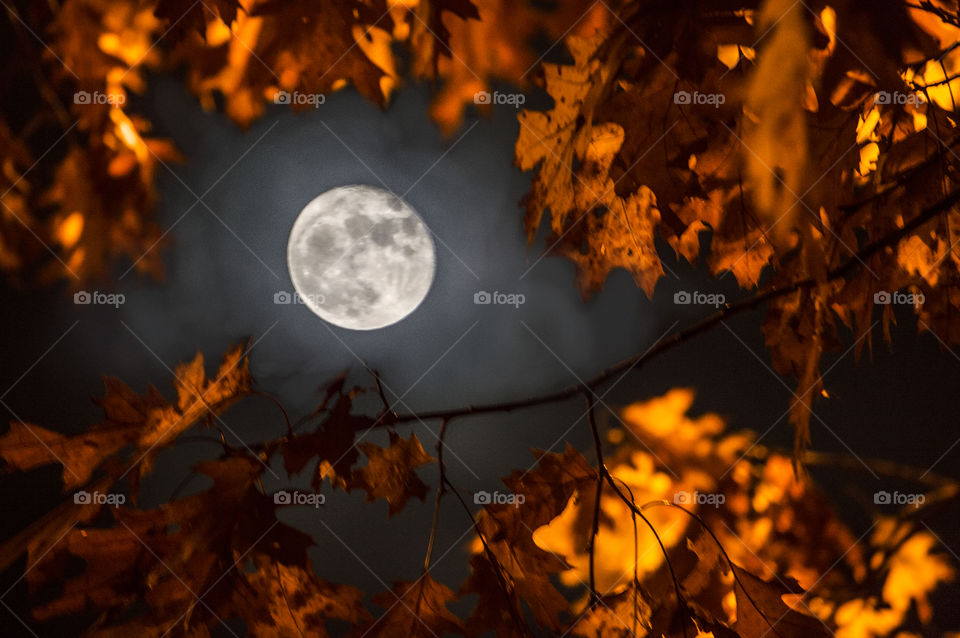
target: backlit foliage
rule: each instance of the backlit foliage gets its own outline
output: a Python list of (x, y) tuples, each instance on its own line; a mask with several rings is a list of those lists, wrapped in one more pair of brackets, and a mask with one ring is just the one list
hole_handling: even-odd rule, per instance
[[(166, 234), (153, 218), (157, 178), (183, 158), (135, 107), (152, 73), (177, 73), (202, 105), (247, 128), (285, 92), (328, 95), (347, 88), (384, 107), (403, 82), (426, 81), (432, 86), (431, 116), (444, 133), (455, 134), (475, 105), (475, 94), (511, 84), (546, 101), (518, 113), (515, 160), (533, 179), (523, 204), (527, 240), (575, 263), (578, 290), (588, 300), (616, 267), (626, 269), (646, 296), (655, 296), (681, 259), (736, 281), (744, 296), (706, 321), (663, 340), (663, 350), (741, 310), (762, 306), (772, 367), (798, 384), (789, 415), (797, 436), (794, 450), (771, 450), (709, 413), (691, 417), (694, 393), (681, 388), (624, 408), (617, 426), (603, 430), (588, 411), (597, 445), (589, 461), (579, 450), (534, 451), (535, 468), (505, 477), (504, 485), (525, 503), (476, 506), (445, 477), (441, 447), (434, 458), (406, 427), (420, 416), (357, 410), (356, 399), (378, 389), (348, 386), (345, 375), (327, 383), (319, 406), (277, 439), (223, 451), (195, 468), (209, 488), (150, 509), (136, 506), (141, 479), (151, 473), (159, 450), (175, 446), (187, 431), (219, 428), (224, 410), (256, 394), (243, 347), (231, 349), (211, 376), (201, 356), (176, 368), (175, 400), (151, 388), (143, 395), (108, 377), (101, 421), (74, 437), (18, 421), (0, 438), (0, 453), (8, 473), (61, 464), (65, 503), (0, 547), (0, 566), (9, 567), (26, 551), (33, 622), (82, 617), (89, 636), (206, 636), (225, 619), (241, 619), (251, 636), (323, 636), (347, 625), (356, 636), (527, 635), (635, 636), (915, 636), (933, 622), (932, 593), (956, 574), (924, 518), (935, 505), (956, 501), (958, 485), (930, 477), (926, 505), (883, 517), (858, 538), (802, 467), (833, 460), (808, 450), (815, 401), (828, 397), (820, 359), (848, 337), (859, 355), (879, 321), (889, 338), (893, 306), (874, 302), (877, 294), (913, 293), (917, 325), (951, 345), (960, 344), (960, 223), (956, 113), (960, 81), (960, 19), (955, 1), (801, 2), (533, 2), (502, 0), (73, 0), (49, 3), (26, 0), (3, 5), (0, 37), (0, 271), (14, 285), (111, 283), (117, 267), (162, 280)], [(459, 499), (474, 526), (469, 577), (456, 588), (433, 579), (428, 549), (424, 570), (373, 595), (323, 578), (307, 556), (313, 539), (278, 519), (279, 505), (260, 480), (273, 463), (291, 476), (308, 470), (315, 492), (360, 491), (392, 517), (413, 498)], [(117, 508), (72, 501), (70, 491), (128, 492), (132, 502)], [(357, 439), (372, 428), (389, 430), (386, 447)], [(723, 496), (722, 506), (677, 500), (678, 494)], [(470, 615), (461, 619), (447, 606), (462, 597), (473, 601)], [(543, 399), (590, 396), (596, 383)], [(467, 409), (439, 416), (444, 427), (475, 412)]]
[[(607, 488), (602, 492), (591, 577), (589, 550), (597, 471), (571, 446), (562, 454), (534, 450), (536, 466), (504, 478), (504, 484), (524, 505), (489, 504), (476, 513), (470, 575), (458, 592), (478, 595), (470, 618), (459, 620), (447, 607), (458, 595), (426, 573), (370, 600), (388, 611), (384, 617), (373, 617), (358, 589), (318, 578), (306, 552), (315, 541), (276, 517), (286, 506), (263, 492), (260, 481), (276, 455), (292, 473), (316, 460), (313, 483), (318, 492), (359, 489), (389, 503), (388, 516), (400, 511), (410, 498), (424, 499), (428, 491), (416, 468), (432, 461), (413, 434), (406, 440), (391, 428), (389, 448), (363, 442), (345, 464), (335, 438), (351, 442), (358, 426), (388, 427), (392, 417), (384, 411), (375, 421), (352, 414), (352, 398), (374, 389), (345, 386), (342, 378), (329, 386), (321, 404), (307, 422), (311, 430), (239, 449), (225, 445), (221, 457), (200, 463), (194, 471), (211, 479), (210, 488), (151, 509), (65, 502), (25, 539), (15, 538), (0, 548), (0, 564), (7, 565), (24, 548), (33, 568), (25, 577), (36, 597), (34, 620), (96, 610), (101, 618), (86, 633), (91, 636), (158, 635), (170, 628), (200, 636), (223, 620), (242, 617), (251, 636), (325, 635), (328, 620), (349, 621), (362, 634), (394, 636), (405, 627), (414, 635), (471, 634), (523, 635), (528, 622), (547, 631), (585, 636), (692, 636), (694, 628), (717, 635), (764, 636), (773, 624), (779, 636), (892, 636), (916, 614), (926, 624), (932, 619), (928, 595), (956, 574), (930, 531), (911, 518), (880, 517), (865, 538), (857, 538), (833, 512), (829, 501), (809, 479), (797, 479), (789, 457), (756, 444), (752, 432), (727, 432), (724, 422), (713, 413), (690, 418), (693, 392), (682, 388), (623, 410), (621, 427), (608, 430), (607, 468), (628, 499)], [(177, 401), (169, 402), (153, 388), (143, 397), (111, 378), (101, 403), (107, 420), (72, 438), (18, 422), (0, 441), (0, 455), (11, 469), (26, 470), (64, 460), (64, 484), (104, 492), (124, 487), (136, 501), (140, 478), (151, 472), (155, 456), (200, 419), (215, 428), (225, 408), (252, 395), (247, 356), (239, 348), (229, 351), (215, 376), (206, 378), (202, 356), (177, 368)], [(679, 500), (677, 494), (722, 494), (722, 506)], [(76, 557), (86, 566), (64, 578), (63, 566)], [(956, 496), (957, 485), (951, 484), (930, 502)], [(72, 468), (85, 468), (84, 476), (71, 477)], [(199, 603), (191, 592), (208, 592)]]
[[(551, 111), (522, 113), (516, 149), (519, 166), (537, 169), (527, 203), (526, 229), (532, 242), (545, 211), (549, 211), (550, 249), (576, 262), (580, 287), (586, 297), (600, 288), (610, 268), (625, 267), (650, 297), (664, 273), (661, 257), (665, 241), (676, 255), (693, 262), (701, 258), (718, 277), (731, 273), (742, 288), (768, 287), (791, 290), (770, 303), (765, 329), (775, 370), (798, 379), (797, 398), (791, 414), (800, 449), (809, 441), (811, 405), (824, 389), (820, 375), (821, 353), (836, 346), (838, 327), (849, 328), (868, 345), (875, 314), (874, 293), (905, 289), (925, 295), (925, 304), (916, 308), (921, 329), (933, 330), (949, 343), (959, 342), (950, 321), (958, 300), (954, 171), (956, 162), (953, 90), (959, 88), (948, 70), (957, 58), (957, 28), (924, 8), (898, 3), (798, 3), (772, 0), (734, 13), (700, 2), (686, 12), (627, 4), (619, 20), (589, 36), (567, 38), (572, 64), (544, 64), (545, 89), (555, 101)], [(884, 326), (893, 320), (891, 306), (881, 307)], [(704, 233), (710, 252), (699, 254)]]

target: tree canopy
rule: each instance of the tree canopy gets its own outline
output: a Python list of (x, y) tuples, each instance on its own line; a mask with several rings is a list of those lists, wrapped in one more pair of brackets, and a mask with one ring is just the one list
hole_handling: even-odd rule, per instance
[[(156, 455), (190, 429), (217, 429), (223, 411), (258, 394), (243, 343), (228, 351), (212, 375), (201, 354), (175, 369), (175, 399), (151, 389), (141, 396), (117, 379), (106, 378), (102, 421), (75, 437), (16, 420), (0, 441), (6, 472), (61, 465), (65, 503), (0, 548), (0, 566), (9, 567), (26, 550), (25, 580), (35, 595), (30, 623), (77, 615), (89, 620), (84, 636), (206, 636), (227, 619), (241, 618), (250, 636), (434, 636), (453, 634), (620, 636), (913, 636), (933, 621), (929, 595), (956, 573), (925, 518), (957, 500), (957, 481), (888, 462), (869, 462), (868, 470), (912, 480), (919, 490), (899, 512), (879, 515), (864, 535), (855, 534), (804, 469), (846, 460), (809, 449), (816, 404), (830, 399), (823, 362), (825, 352), (870, 348), (878, 323), (889, 340), (898, 305), (947, 348), (960, 344), (960, 207), (957, 100), (960, 89), (960, 15), (956, 1), (706, 2), (443, 0), (27, 0), (5, 4), (0, 29), (0, 269), (13, 286), (82, 286), (109, 279), (119, 263), (161, 283), (167, 235), (154, 216), (157, 177), (173, 162), (188, 161), (132, 104), (154, 73), (178, 73), (205, 109), (221, 111), (244, 128), (278, 104), (304, 110), (339, 90), (354, 90), (384, 108), (403, 83), (430, 82), (432, 119), (451, 136), (474, 110), (486, 115), (500, 99), (539, 93), (550, 106), (518, 109), (515, 163), (532, 181), (518, 212), (532, 249), (572, 260), (585, 303), (621, 267), (651, 299), (678, 259), (703, 266), (718, 280), (732, 275), (744, 296), (588, 381), (518, 401), (427, 413), (401, 412), (386, 399), (375, 371), (366, 386), (332, 378), (314, 412), (290, 420), (284, 437), (223, 450), (195, 470), (213, 481), (210, 489), (146, 510), (135, 505), (139, 481), (153, 470)], [(434, 523), (422, 572), (373, 595), (323, 578), (307, 556), (314, 539), (277, 518), (290, 494), (265, 494), (260, 478), (274, 459), (292, 476), (311, 466), (314, 494), (358, 490), (397, 513), (412, 499), (458, 499), (474, 530), (468, 579), (454, 589), (431, 574)], [(734, 315), (759, 307), (773, 369), (794, 385), (788, 416), (796, 436), (793, 450), (770, 450), (750, 431), (733, 432), (717, 414), (690, 414), (694, 391), (680, 388), (627, 406), (608, 430), (596, 423), (604, 385)], [(526, 409), (581, 396), (595, 449), (533, 452), (534, 469), (504, 477), (507, 501), (469, 500), (445, 475), (443, 434), (474, 414)], [(442, 424), (434, 455), (405, 426), (422, 420)], [(476, 601), (468, 617), (459, 617), (447, 606), (462, 596)], [(369, 415), (355, 405), (360, 395), (379, 399), (380, 409)], [(367, 430), (388, 430), (387, 447), (362, 440)], [(117, 506), (95, 495), (129, 492), (134, 502)]]

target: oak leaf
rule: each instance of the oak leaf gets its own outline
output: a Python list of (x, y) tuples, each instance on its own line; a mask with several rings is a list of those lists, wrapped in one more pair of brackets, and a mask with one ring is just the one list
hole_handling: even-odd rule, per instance
[(461, 635), (465, 634), (465, 628), (459, 619), (448, 610), (447, 604), (455, 600), (457, 596), (448, 587), (436, 581), (427, 573), (415, 582), (399, 581), (395, 583), (391, 592), (381, 592), (373, 597), (373, 602), (387, 610), (385, 614), (366, 628), (363, 634), (379, 638), (434, 638), (449, 633)]
[(321, 403), (314, 411), (312, 417), (325, 413), (317, 429), (309, 433), (296, 435), (276, 446), (282, 454), (286, 471), (292, 474), (301, 472), (313, 458), (320, 458), (311, 482), (314, 489), (318, 491), (324, 479), (329, 479), (332, 485), (346, 489), (351, 478), (351, 469), (359, 457), (359, 450), (354, 442), (357, 434), (370, 428), (378, 422), (366, 415), (352, 413), (353, 398), (362, 388), (344, 389), (345, 375), (341, 374), (324, 388), (325, 395)]
[(737, 620), (733, 627), (740, 636), (759, 636), (769, 633), (787, 638), (798, 638), (822, 636), (826, 637), (834, 635), (819, 618), (796, 610), (784, 602), (783, 596), (803, 594), (803, 590), (794, 579), (787, 577), (778, 578), (777, 582), (764, 580), (736, 566), (732, 566), (738, 577), (734, 587), (737, 605)]
[(409, 439), (404, 439), (394, 431), (389, 432), (389, 447), (383, 448), (370, 442), (362, 442), (357, 445), (368, 458), (368, 464), (354, 471), (349, 484), (351, 489), (360, 488), (367, 492), (367, 501), (371, 502), (379, 498), (385, 498), (389, 504), (388, 514), (391, 516), (403, 509), (409, 499), (415, 497), (424, 500), (429, 487), (417, 476), (416, 469), (421, 466), (434, 460), (430, 455), (426, 454), (415, 434), (411, 434)]
[(245, 576), (245, 582), (238, 586), (230, 606), (233, 613), (245, 620), (251, 636), (255, 638), (298, 638), (306, 634), (326, 638), (329, 634), (326, 625), (327, 620), (333, 619), (355, 624), (369, 620), (370, 615), (362, 604), (363, 592), (351, 586), (326, 582), (316, 577), (308, 568), (263, 562), (258, 570)]
[(439, 56), (451, 57), (450, 32), (444, 21), (447, 13), (462, 20), (479, 20), (480, 16), (477, 7), (472, 0), (419, 0), (412, 9), (413, 17), (410, 21), (411, 25), (410, 36), (413, 52), (412, 70), (415, 76), (431, 78), (437, 76)]
[(115, 378), (105, 377), (106, 395), (97, 401), (104, 409), (105, 419), (79, 435), (66, 436), (35, 425), (13, 422), (9, 431), (0, 438), (0, 455), (7, 463), (6, 471), (14, 469), (23, 471), (53, 463), (62, 464), (64, 489), (72, 490), (86, 483), (105, 460), (131, 444), (137, 449), (136, 462), (148, 465), (157, 445), (168, 445), (206, 414), (217, 415), (250, 391), (249, 363), (244, 347), (237, 345), (227, 352), (215, 378), (206, 379), (203, 366), (203, 356), (200, 352), (190, 363), (178, 365), (175, 370), (175, 384), (179, 398), (177, 406), (169, 404), (152, 385), (142, 397)]
[[(477, 518), (478, 529), (485, 538), (496, 563), (475, 542), (471, 577), (461, 586), (461, 593), (478, 593), (481, 597), (467, 624), (479, 633), (493, 629), (512, 631), (507, 620), (511, 618), (502, 593), (489, 590), (494, 571), (500, 571), (506, 579), (510, 604), (517, 610), (526, 602), (537, 623), (542, 627), (556, 629), (562, 626), (561, 616), (568, 609), (565, 599), (551, 581), (551, 576), (569, 567), (563, 557), (542, 549), (533, 538), (535, 530), (560, 515), (573, 494), (595, 484), (596, 473), (575, 449), (568, 445), (563, 454), (533, 450), (539, 460), (536, 467), (527, 472), (516, 471), (503, 481), (517, 497), (524, 496), (521, 505), (503, 504), (486, 505)], [(496, 606), (487, 609), (485, 602)]]
[(243, 8), (237, 0), (204, 0), (200, 2), (193, 2), (189, 0), (157, 0), (154, 15), (158, 18), (165, 21), (169, 26), (165, 36), (175, 41), (183, 38), (188, 30), (192, 29), (202, 36), (206, 34), (207, 23), (212, 19), (220, 20), (228, 27), (236, 20), (238, 12)]

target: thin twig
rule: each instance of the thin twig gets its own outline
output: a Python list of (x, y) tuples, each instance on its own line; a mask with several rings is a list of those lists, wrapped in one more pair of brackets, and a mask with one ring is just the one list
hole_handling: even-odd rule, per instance
[(280, 401), (270, 393), (259, 390), (254, 390), (250, 393), (253, 395), (262, 397), (267, 399), (276, 405), (280, 410), (283, 416), (287, 430), (287, 436), (292, 438), (294, 435), (293, 426), (286, 410)]
[(443, 457), (444, 438), (449, 420), (444, 420), (442, 424), (438, 435), (437, 452), (438, 467), (439, 473), (439, 484), (436, 493), (435, 503), (432, 521), (423, 569), (424, 573), (429, 573), (432, 554), (435, 544), (439, 521), (441, 501), (446, 488), (447, 479)]
[(597, 460), (597, 476), (591, 533), (588, 545), (589, 565), (589, 585), (591, 600), (591, 609), (600, 601), (600, 595), (596, 589), (595, 568), (595, 553), (596, 541), (599, 530), (600, 507), (604, 480), (603, 474), (605, 470), (604, 465), (602, 447), (595, 420), (594, 397), (591, 391), (587, 390), (583, 394), (587, 404), (588, 418), (593, 435)]
[(378, 396), (383, 406), (382, 415), (386, 415), (391, 413), (391, 406), (385, 396), (382, 382), (378, 370), (369, 367), (364, 364), (367, 370), (371, 375), (374, 378), (375, 386)]
[[(634, 553), (633, 572), (634, 600), (633, 626), (632, 633), (633, 636), (637, 636), (636, 627), (639, 615), (639, 596), (641, 587), (638, 570), (639, 556), (639, 546), (637, 516), (636, 512), (632, 508), (630, 509), (633, 526)], [(631, 503), (635, 504), (636, 500), (632, 490), (626, 482), (621, 479), (613, 477), (619, 481), (627, 491), (630, 497)]]

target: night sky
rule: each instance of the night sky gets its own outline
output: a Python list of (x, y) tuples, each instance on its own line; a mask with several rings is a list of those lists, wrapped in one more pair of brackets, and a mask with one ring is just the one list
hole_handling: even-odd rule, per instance
[[(436, 409), (518, 398), (570, 385), (654, 344), (665, 333), (688, 325), (712, 309), (673, 305), (673, 294), (680, 289), (724, 293), (730, 301), (742, 295), (731, 275), (716, 281), (685, 262), (671, 260), (651, 302), (624, 271), (613, 273), (600, 294), (584, 304), (575, 286), (573, 266), (561, 258), (540, 258), (544, 233), (528, 250), (519, 202), (530, 180), (512, 164), (517, 125), (512, 107), (496, 107), (490, 119), (470, 117), (461, 129), (445, 139), (427, 117), (428, 90), (406, 87), (384, 112), (348, 89), (330, 96), (317, 110), (299, 113), (275, 105), (246, 132), (219, 114), (205, 113), (176, 79), (158, 77), (136, 107), (154, 122), (156, 134), (171, 137), (189, 160), (160, 172), (158, 213), (169, 233), (163, 251), (168, 276), (163, 283), (144, 279), (120, 263), (116, 272), (126, 303), (119, 308), (75, 306), (67, 289), (4, 290), (2, 374), (5, 401), (15, 413), (5, 416), (75, 434), (102, 417), (91, 397), (103, 394), (102, 374), (117, 376), (139, 392), (152, 382), (168, 397), (173, 393), (171, 368), (202, 350), (212, 367), (230, 344), (252, 338), (251, 370), (260, 388), (277, 396), (295, 420), (316, 406), (320, 384), (345, 368), (354, 383), (370, 384), (363, 363), (378, 370), (398, 411)], [(421, 307), (398, 324), (374, 332), (356, 332), (329, 326), (302, 305), (275, 305), (274, 293), (293, 290), (286, 266), (286, 243), (292, 223), (305, 204), (323, 191), (345, 184), (370, 184), (403, 194), (435, 234), (438, 267), (433, 286)], [(825, 384), (833, 398), (819, 402), (812, 426), (813, 448), (871, 458), (888, 458), (960, 479), (957, 416), (960, 412), (960, 357), (929, 334), (918, 336), (910, 314), (900, 314), (891, 353), (878, 324), (859, 364), (854, 358), (851, 333), (844, 333), (841, 349), (824, 357)], [(613, 409), (683, 386), (696, 389), (695, 413), (716, 412), (726, 417), (730, 428), (767, 432), (763, 443), (789, 448), (794, 437), (785, 414), (795, 381), (773, 375), (760, 329), (763, 309), (739, 316), (674, 349), (620, 381), (603, 400)], [(292, 508), (281, 515), (318, 538), (313, 558), (320, 576), (377, 592), (394, 580), (416, 578), (422, 565), (434, 495), (388, 520), (385, 501), (365, 506), (362, 493), (327, 492), (327, 504), (318, 511)], [(499, 477), (534, 464), (531, 447), (561, 451), (567, 440), (591, 458), (590, 435), (580, 400), (511, 413), (460, 419), (449, 427), (447, 466), (452, 483), (467, 490), (497, 490)], [(3, 535), (15, 533), (59, 501), (58, 468), (48, 468), (3, 481)], [(865, 471), (814, 470), (857, 535), (869, 526), (870, 515), (860, 507), (866, 493), (900, 487)], [(142, 505), (152, 506), (169, 500), (196, 461), (219, 453), (218, 445), (192, 441), (161, 453), (157, 472), (143, 486)], [(436, 559), (436, 577), (451, 584), (464, 580), (469, 521), (454, 499), (444, 500)], [(271, 402), (253, 397), (223, 415), (231, 445), (282, 436), (286, 425)], [(960, 625), (957, 589), (943, 588), (933, 600), (941, 627)], [(960, 553), (960, 518), (955, 510), (942, 516), (934, 529), (953, 554)], [(481, 290), (524, 294), (520, 308), (474, 305), (472, 296)], [(309, 482), (309, 470), (288, 480), (277, 460), (267, 491)], [(437, 422), (412, 426), (428, 452), (435, 454)], [(195, 476), (179, 494), (202, 490), (208, 485)], [(431, 488), (437, 484), (435, 464), (420, 471)], [(22, 561), (3, 577), (10, 584), (23, 569)], [(387, 433), (378, 431), (365, 439), (383, 444)], [(9, 601), (24, 601), (23, 583)]]

